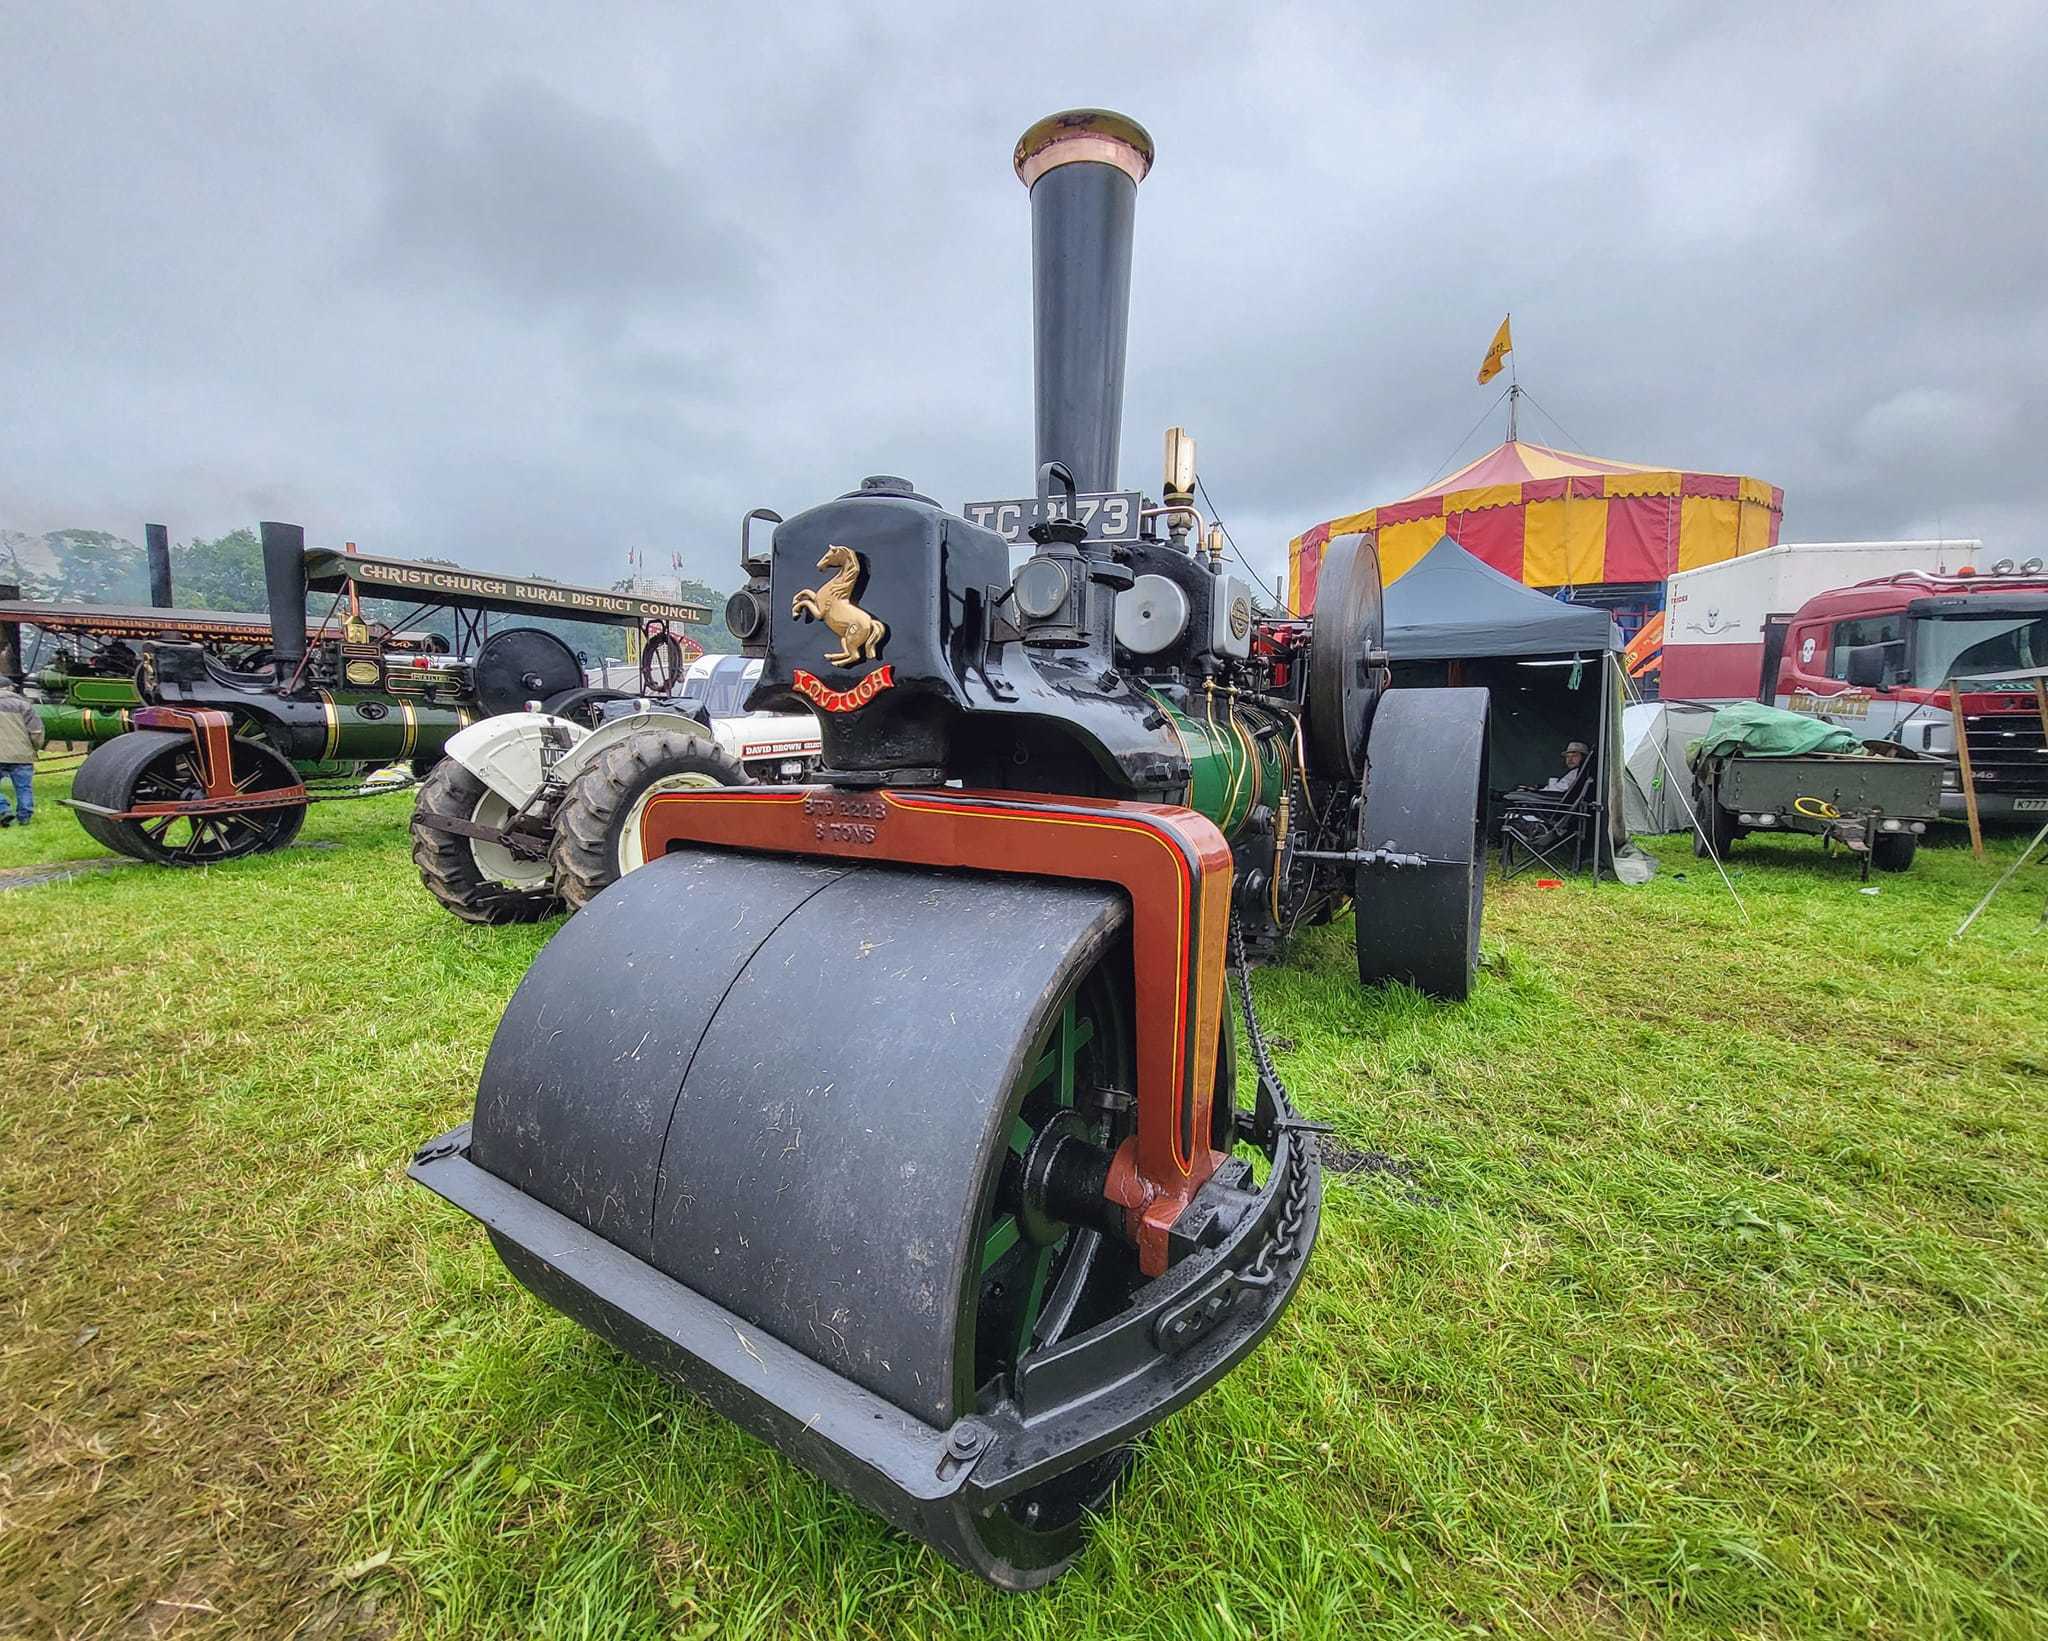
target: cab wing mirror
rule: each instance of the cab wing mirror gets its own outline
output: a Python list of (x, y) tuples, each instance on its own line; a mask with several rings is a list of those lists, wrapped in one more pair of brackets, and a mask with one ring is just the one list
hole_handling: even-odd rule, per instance
[(1881, 689), (1887, 686), (1891, 645), (1883, 642), (1851, 647), (1844, 652), (1846, 664), (1846, 681), (1853, 687)]

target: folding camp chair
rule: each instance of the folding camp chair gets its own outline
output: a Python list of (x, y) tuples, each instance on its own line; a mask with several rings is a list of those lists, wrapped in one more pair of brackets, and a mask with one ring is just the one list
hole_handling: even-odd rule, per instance
[[(1520, 789), (1501, 794), (1501, 858), (1503, 879), (1510, 878), (1540, 862), (1556, 874), (1583, 871), (1590, 861), (1597, 863), (1599, 809), (1595, 802), (1599, 789), (1594, 774), (1597, 758), (1590, 756), (1580, 763), (1569, 786), (1557, 793)], [(1568, 854), (1570, 868), (1561, 864)]]

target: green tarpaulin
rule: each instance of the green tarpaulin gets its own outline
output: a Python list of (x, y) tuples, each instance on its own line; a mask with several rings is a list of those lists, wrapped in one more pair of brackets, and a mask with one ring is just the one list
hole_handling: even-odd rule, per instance
[(1705, 735), (1688, 749), (1687, 764), (1696, 770), (1702, 758), (1729, 754), (1760, 757), (1789, 757), (1820, 753), (1860, 753), (1863, 743), (1850, 731), (1815, 718), (1755, 702), (1739, 702), (1717, 710)]

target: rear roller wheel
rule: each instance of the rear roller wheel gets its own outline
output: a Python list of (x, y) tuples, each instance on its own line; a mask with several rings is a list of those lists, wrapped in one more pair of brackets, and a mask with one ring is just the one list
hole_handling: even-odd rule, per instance
[(1325, 779), (1345, 782), (1358, 781), (1365, 767), (1367, 725), (1390, 678), (1383, 651), (1384, 597), (1374, 533), (1339, 536), (1327, 543), (1315, 593), (1315, 617), (1308, 661), (1306, 726), (1312, 765)]
[(1477, 974), (1485, 880), (1484, 826), (1487, 783), (1488, 693), (1483, 689), (1425, 689), (1391, 690), (1380, 698), (1370, 727), (1359, 848), (1411, 859), (1360, 865), (1355, 880), (1356, 948), (1362, 984), (1405, 981), (1430, 996), (1453, 1001), (1468, 998)]
[(429, 817), (442, 816), (503, 831), (513, 815), (512, 805), (452, 757), (436, 764), (419, 786), (411, 828), (412, 857), (425, 887), (444, 907), (467, 922), (489, 925), (536, 921), (561, 910), (546, 858), (516, 856), (507, 845), (435, 828)]
[(549, 849), (554, 887), (571, 909), (579, 909), (613, 882), (646, 862), (641, 843), (641, 821), (649, 801), (658, 793), (750, 784), (741, 765), (711, 740), (665, 728), (639, 730), (605, 751), (573, 778), (556, 815)]
[[(303, 802), (246, 811), (217, 811), (203, 815), (116, 819), (83, 810), (75, 811), (85, 832), (107, 848), (143, 862), (175, 866), (208, 866), (286, 847), (299, 832), (307, 807)], [(198, 801), (208, 795), (198, 753), (189, 733), (139, 730), (125, 733), (95, 749), (79, 767), (73, 786), (74, 797), (111, 809), (127, 810), (143, 804)], [(261, 741), (239, 737), (231, 740), (232, 779), (236, 792), (251, 795), (300, 784), (293, 767)]]

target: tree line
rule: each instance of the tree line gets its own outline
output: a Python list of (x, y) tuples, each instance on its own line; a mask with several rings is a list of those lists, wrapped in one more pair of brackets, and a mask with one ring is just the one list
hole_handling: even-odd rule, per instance
[[(147, 556), (141, 547), (106, 532), (66, 530), (41, 538), (56, 560), (57, 572), (23, 588), (23, 595), (56, 601), (146, 605), (149, 599)], [(171, 550), (172, 597), (178, 607), (261, 613), (268, 608), (259, 537), (245, 527), (215, 538), (173, 543)], [(520, 615), (514, 624), (549, 630), (593, 663), (623, 657), (626, 635), (617, 625)], [(689, 632), (709, 652), (732, 652), (740, 648), (722, 620), (726, 596), (701, 581), (684, 578), (675, 597), (708, 606), (711, 618)], [(417, 606), (379, 599), (364, 599), (363, 609), (370, 620), (393, 624)], [(406, 619), (409, 629), (436, 631), (453, 640), (453, 622), (446, 611)], [(309, 614), (317, 619), (330, 610), (333, 594), (314, 594), (308, 600)], [(611, 591), (632, 591), (630, 578), (610, 582)], [(0, 580), (8, 579), (5, 566), (0, 564)]]

